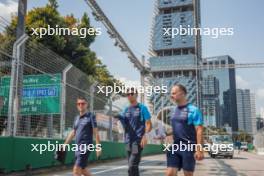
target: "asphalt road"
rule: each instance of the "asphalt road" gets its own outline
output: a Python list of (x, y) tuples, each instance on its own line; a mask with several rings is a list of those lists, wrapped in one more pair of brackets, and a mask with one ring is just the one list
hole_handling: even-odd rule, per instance
[[(198, 162), (196, 167), (195, 176), (256, 176), (260, 176), (264, 175), (264, 156), (259, 156), (255, 154), (246, 152), (242, 152), (238, 155), (236, 153), (233, 159), (229, 159), (219, 158), (213, 159), (207, 156), (206, 156), (204, 160)], [(151, 156), (143, 157), (140, 167), (140, 171), (142, 176), (163, 176), (166, 168), (166, 160), (165, 155), (157, 155)], [(90, 169), (93, 175), (100, 176), (127, 176), (127, 171), (126, 160), (117, 160), (119, 161), (114, 161), (96, 165), (92, 165)], [(41, 176), (72, 176), (71, 170), (61, 172), (45, 174)], [(179, 172), (179, 176), (183, 176), (182, 172)]]

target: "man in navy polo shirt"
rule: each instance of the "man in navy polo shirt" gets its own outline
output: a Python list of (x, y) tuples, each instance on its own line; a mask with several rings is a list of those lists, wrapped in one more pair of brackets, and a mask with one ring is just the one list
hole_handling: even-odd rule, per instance
[(171, 115), (170, 120), (172, 128), (172, 132), (171, 133), (173, 136), (174, 145), (187, 144), (199, 144), (191, 148), (191, 147), (186, 150), (181, 150), (179, 149), (173, 152), (171, 151), (167, 151), (167, 167), (166, 176), (175, 176), (180, 169), (183, 169), (185, 176), (192, 176), (194, 171), (195, 167), (196, 160), (202, 160), (204, 157), (202, 146), (203, 142), (203, 122), (202, 115), (199, 109), (195, 106), (188, 102), (186, 97), (187, 93), (186, 88), (182, 85), (179, 84), (172, 87), (171, 92), (171, 99), (178, 105), (171, 111)]
[[(79, 114), (76, 118), (73, 127), (73, 129), (68, 136), (65, 142), (65, 144), (69, 144), (75, 136), (75, 141), (78, 146), (78, 150), (75, 153), (75, 164), (73, 170), (73, 175), (76, 176), (80, 176), (82, 175), (87, 176), (91, 176), (90, 172), (89, 171), (84, 168), (86, 168), (90, 151), (86, 150), (84, 150), (85, 145), (87, 146), (93, 144), (93, 135), (95, 135), (96, 139), (96, 145), (100, 144), (100, 140), (98, 132), (96, 118), (94, 114), (90, 112), (88, 112), (88, 104), (87, 100), (83, 97), (79, 97), (77, 100), (77, 108), (79, 112)], [(102, 152), (98, 150), (96, 151), (97, 157), (99, 157), (101, 153)]]
[(137, 90), (134, 88), (129, 88), (126, 92), (127, 97), (130, 104), (118, 117), (122, 124), (125, 132), (125, 140), (127, 152), (128, 160), (128, 175), (131, 176), (139, 176), (139, 165), (141, 158), (141, 153), (145, 145), (147, 144), (146, 133), (150, 132), (152, 128), (151, 117), (151, 116), (146, 106), (140, 103), (138, 103), (137, 99), (138, 95)]

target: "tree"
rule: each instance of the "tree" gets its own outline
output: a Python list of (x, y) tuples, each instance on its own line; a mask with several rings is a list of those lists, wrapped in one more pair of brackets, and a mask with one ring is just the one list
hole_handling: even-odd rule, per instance
[(57, 0), (49, 0), (49, 4), (52, 8), (57, 9), (58, 7), (58, 5)]
[[(84, 13), (81, 20), (75, 18), (73, 14), (62, 16), (58, 11), (58, 5), (57, 0), (49, 0), (47, 5), (43, 7), (34, 8), (28, 12), (26, 19), (26, 32), (32, 37), (35, 42), (39, 42), (58, 54), (70, 62), (75, 66), (85, 73), (97, 79), (102, 84), (112, 84), (116, 81), (107, 69), (97, 57), (95, 53), (89, 49), (92, 42), (94, 42), (96, 35), (89, 35), (85, 38), (81, 38), (80, 35), (46, 35), (42, 37), (35, 35), (32, 36), (32, 28), (36, 29), (41, 27), (46, 28), (49, 26), (53, 28), (60, 27), (73, 29), (74, 28), (91, 28), (90, 20), (87, 14), (88, 13)], [(17, 23), (17, 17), (14, 16), (10, 25), (6, 29), (0, 36), (1, 42), (0, 48), (5, 48), (10, 47), (13, 43), (15, 39), (15, 35)]]

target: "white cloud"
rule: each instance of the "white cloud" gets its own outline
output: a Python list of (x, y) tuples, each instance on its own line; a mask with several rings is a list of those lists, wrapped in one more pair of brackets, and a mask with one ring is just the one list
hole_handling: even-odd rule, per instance
[(259, 99), (263, 99), (264, 101), (264, 88), (259, 88), (261, 89), (257, 89), (256, 93), (256, 97)]
[(17, 0), (2, 0), (0, 3), (0, 16), (4, 18), (9, 21), (10, 21), (11, 17), (11, 15), (17, 12), (18, 4)]
[(117, 76), (114, 78), (116, 78), (121, 81), (121, 82), (125, 84), (125, 86), (129, 86), (127, 87), (131, 86), (130, 87), (134, 86), (135, 87), (139, 87), (141, 85), (140, 82), (141, 81), (133, 80), (129, 80), (129, 79), (125, 77), (121, 77)]
[(244, 89), (249, 88), (249, 82), (243, 78), (239, 75), (236, 75), (236, 83), (237, 87), (236, 85), (237, 88)]
[(263, 70), (260, 74), (264, 79), (264, 72)]

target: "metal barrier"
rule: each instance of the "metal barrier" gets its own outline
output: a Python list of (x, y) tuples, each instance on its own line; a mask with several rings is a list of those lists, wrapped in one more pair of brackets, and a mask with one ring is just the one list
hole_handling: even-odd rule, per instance
[(64, 138), (72, 128), (74, 119), (77, 113), (76, 104), (76, 97), (81, 96), (86, 97), (89, 102), (90, 110), (97, 112), (97, 117), (102, 140), (113, 140), (120, 141), (123, 135), (118, 133), (117, 126), (117, 121), (110, 116), (113, 110), (120, 111), (121, 107), (114, 105), (111, 98), (97, 93), (96, 86), (99, 85), (97, 81), (87, 75), (60, 56), (46, 47), (25, 35), (15, 42), (10, 42), (9, 47), (4, 46), (0, 44), (0, 134), (3, 136), (21, 136), (51, 138)]
[[(35, 151), (31, 151), (31, 144), (46, 144), (51, 143), (49, 144), (63, 143), (63, 140), (49, 139), (38, 138), (26, 137), (0, 137), (0, 145), (2, 150), (0, 150), (0, 175), (4, 173), (4, 174), (16, 171), (24, 171), (30, 168), (33, 169), (48, 168), (60, 165), (60, 163), (54, 159), (54, 151), (46, 151), (41, 155)], [(126, 156), (125, 145), (124, 143), (106, 141), (102, 142), (102, 149), (103, 147), (102, 154), (100, 160), (106, 160), (118, 158), (123, 158)], [(159, 154), (163, 153), (161, 145), (156, 145), (152, 144), (146, 146), (143, 151), (143, 155)], [(74, 152), (67, 152), (67, 155), (66, 159), (65, 164), (70, 164), (74, 163)], [(96, 162), (97, 160), (95, 152), (92, 152), (89, 161), (92, 162)]]

